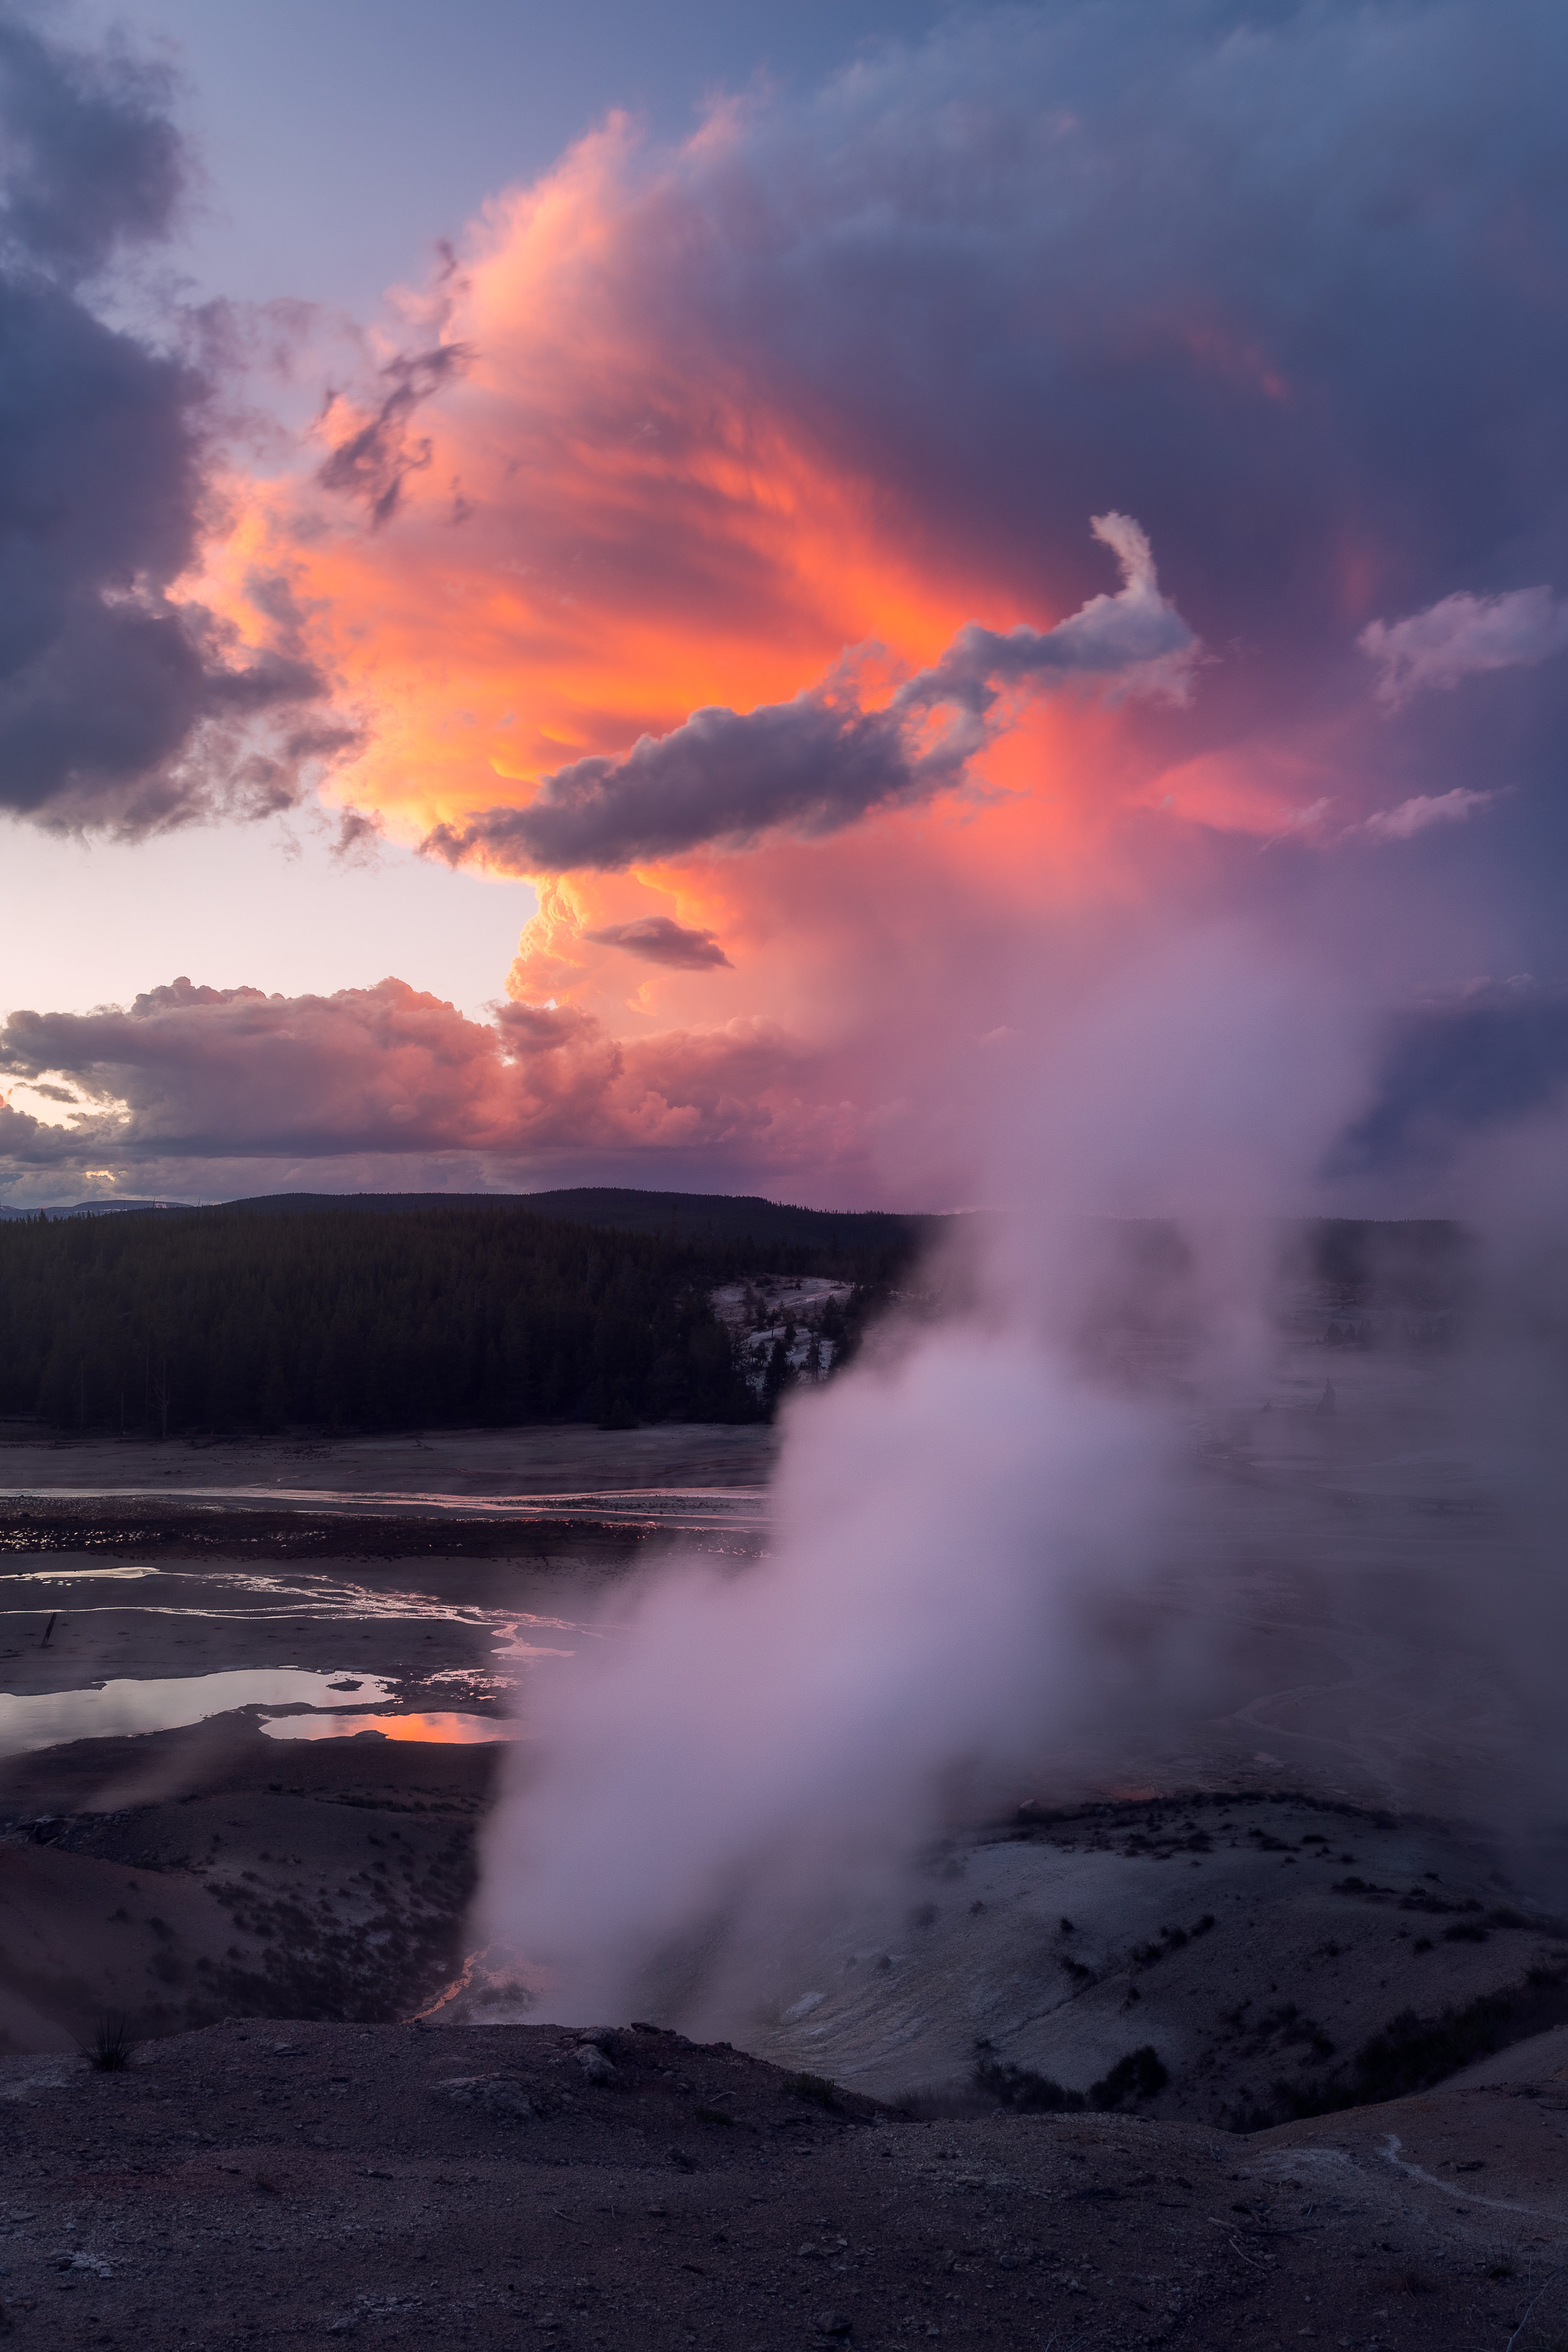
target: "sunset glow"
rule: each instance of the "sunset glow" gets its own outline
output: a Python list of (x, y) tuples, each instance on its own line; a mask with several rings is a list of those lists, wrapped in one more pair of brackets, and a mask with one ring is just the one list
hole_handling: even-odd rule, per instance
[[(155, 536), (139, 510), (100, 587), (116, 628), (178, 635), (134, 741), (62, 740), (35, 788), (43, 824), (143, 834), (216, 818), (331, 826), (345, 857), (452, 867), (518, 887), (521, 938), (476, 1020), (398, 954), (325, 997), (292, 985), (287, 961), (213, 985), (200, 971), (148, 969), (112, 1012), (10, 1008), (0, 1137), (25, 1197), (68, 1166), (106, 1189), (208, 1168), (211, 1189), (388, 1176), (514, 1187), (595, 1172), (868, 1201), (984, 1192), (972, 1102), (981, 1041), (1011, 1034), (1040, 1069), (1104, 976), (1195, 924), (1247, 922), (1339, 980), (1352, 929), (1367, 1043), (1395, 1003), (1550, 960), (1518, 828), (1553, 825), (1543, 782), (1564, 667), (1553, 448), (1561, 428), (1537, 408), (1557, 315), (1540, 294), (1555, 215), (1520, 227), (1516, 185), (1472, 121), (1477, 19), (1434, 14), (1415, 84), (1371, 15), (1336, 14), (1319, 51), (1295, 16), (1244, 45), (1151, 18), (1103, 55), (1086, 17), (990, 17), (869, 55), (814, 88), (710, 97), (694, 130), (672, 138), (611, 106), (548, 166), (505, 177), (368, 320), (287, 305), (233, 335), (258, 411), (284, 386), (290, 422), (216, 433), (148, 346), (124, 351), (160, 420), (138, 478), (163, 480), (173, 522)], [(1343, 169), (1331, 185), (1301, 132), (1300, 80), (1324, 74), (1314, 120), (1336, 122)], [(1525, 149), (1555, 137), (1528, 97), (1531, 33), (1510, 52)], [(1462, 203), (1427, 203), (1432, 155), (1470, 155)]]

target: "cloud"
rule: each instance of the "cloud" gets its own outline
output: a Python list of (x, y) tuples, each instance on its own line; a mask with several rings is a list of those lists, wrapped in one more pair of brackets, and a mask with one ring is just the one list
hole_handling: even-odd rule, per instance
[(230, 621), (180, 596), (179, 584), (198, 553), (210, 490), (209, 371), (176, 346), (187, 322), (168, 320), (174, 344), (110, 322), (94, 292), (111, 265), (122, 280), (170, 229), (186, 177), (186, 157), (167, 113), (167, 78), (117, 48), (94, 57), (43, 38), (13, 9), (0, 7), (0, 339), (6, 359), (0, 401), (0, 809), (50, 825), (142, 832), (220, 807), (239, 814), (264, 814), (296, 798), (303, 773), (348, 746), (351, 729), (305, 713), (323, 687), (294, 629), (271, 625), (247, 645)]
[(434, 446), (428, 436), (414, 436), (411, 424), (418, 406), (462, 368), (469, 355), (460, 346), (448, 343), (415, 355), (395, 357), (381, 370), (381, 382), (387, 387), (368, 418), (350, 431), (321, 465), (317, 478), (322, 487), (359, 499), (367, 507), (373, 529), (386, 523), (395, 512), (406, 478), (429, 467)]
[(1390, 624), (1375, 619), (1360, 634), (1359, 646), (1380, 667), (1375, 694), (1387, 709), (1396, 710), (1421, 691), (1452, 688), (1468, 677), (1504, 668), (1532, 667), (1568, 649), (1568, 601), (1560, 601), (1543, 585), (1479, 597), (1463, 592), (1448, 595), (1424, 611)]
[(1490, 804), (1497, 797), (1496, 793), (1457, 788), (1439, 795), (1413, 795), (1389, 810), (1374, 813), (1361, 828), (1365, 834), (1384, 840), (1406, 840), (1434, 826), (1464, 822), (1475, 811)]
[(1368, 1109), (1351, 1126), (1335, 1150), (1330, 1167), (1336, 1175), (1387, 1171), (1397, 1178), (1447, 1166), (1469, 1139), (1515, 1127), (1568, 1098), (1568, 992), (1524, 981), (1473, 987), (1464, 999), (1408, 1011), (1389, 1024)]
[(484, 1152), (512, 1165), (557, 1151), (705, 1152), (788, 1164), (811, 1154), (826, 1160), (856, 1143), (856, 1122), (821, 1096), (817, 1061), (774, 1024), (741, 1021), (703, 1032), (665, 1032), (626, 1045), (590, 1015), (571, 1007), (507, 1004), (484, 1024), (395, 979), (325, 996), (284, 997), (247, 987), (215, 990), (181, 977), (120, 1007), (81, 1014), (16, 1012), (0, 1029), (0, 1073), (27, 1082), (68, 1080), (85, 1108), (63, 1126), (44, 1126), (25, 1113), (0, 1108), (0, 1166), (152, 1163)]
[[(772, 859), (784, 835), (842, 842), (863, 810), (929, 836), (938, 861), (958, 826), (1005, 829), (943, 784), (963, 771), (963, 718), (987, 736), (987, 774), (1032, 803), (1037, 862), (1110, 887), (1137, 830), (1194, 825), (1270, 840), (1322, 801), (1335, 811), (1300, 851), (1348, 862), (1377, 843), (1359, 824), (1377, 808), (1472, 789), (1502, 762), (1512, 785), (1549, 777), (1568, 707), (1563, 665), (1539, 665), (1502, 713), (1415, 693), (1405, 728), (1378, 727), (1358, 636), (1388, 632), (1389, 679), (1416, 680), (1411, 628), (1466, 577), (1568, 580), (1568, 426), (1542, 389), (1568, 370), (1568, 321), (1548, 295), (1568, 260), (1552, 94), (1568, 65), (1568, 27), (1549, 0), (1461, 1), (1152, 10), (1127, 0), (973, 15), (918, 43), (888, 42), (818, 89), (719, 102), (691, 139), (662, 147), (612, 119), (533, 184), (498, 193), (459, 242), (425, 300), (420, 356), (460, 352), (436, 382), (379, 374), (339, 399), (294, 478), (253, 486), (248, 543), (297, 570), (307, 649), (369, 721), (348, 791), (394, 832), (521, 870), (591, 872), (690, 860), (713, 841)], [(1126, 591), (1100, 607), (1087, 517), (1133, 514), (1157, 550), (1169, 604), (1207, 651), (1188, 696), (1052, 694), (1063, 673), (1033, 655), (1083, 652), (1096, 619), (1128, 627)], [(935, 675), (960, 698), (923, 715), (893, 700), (900, 678)], [(1519, 823), (1555, 835), (1563, 820), (1521, 791)], [(1219, 781), (1198, 795), (1155, 790), (1166, 771)], [(237, 575), (214, 596), (247, 625), (247, 592)], [(1505, 598), (1489, 624), (1510, 639), (1527, 613)], [(845, 667), (846, 648), (870, 645), (888, 658)]]
[(167, 71), (120, 51), (111, 58), (75, 54), (44, 41), (9, 7), (0, 18), (0, 102), (5, 126), (4, 242), (14, 263), (47, 269), (68, 282), (101, 269), (123, 245), (163, 236), (184, 191), (187, 161), (167, 111), (172, 93)]
[(647, 961), (675, 969), (701, 970), (716, 967), (731, 968), (729, 957), (710, 932), (683, 927), (667, 916), (652, 915), (582, 931), (581, 937), (593, 943), (621, 948)]
[[(847, 1135), (872, 1136), (898, 1196), (974, 1197), (977, 1038), (1005, 1025), (1033, 1038), (1138, 931), (1247, 908), (1372, 1003), (1492, 967), (1555, 969), (1568, 823), (1559, 782), (1568, 663), (1512, 667), (1499, 691), (1434, 693), (1431, 652), (1406, 635), (1464, 583), (1568, 582), (1567, 194), (1560, 163), (1568, 16), (1552, 0), (1352, 0), (1150, 9), (1142, 0), (1067, 1), (950, 19), (929, 41), (879, 45), (826, 85), (718, 103), (690, 138), (666, 146), (607, 121), (535, 183), (489, 201), (428, 290), (401, 294), (290, 467), (220, 482), (235, 525), (203, 541), (192, 488), (212, 480), (200, 351), (133, 337), (62, 260), (5, 269), (149, 375), (140, 415), (174, 423), (177, 462), (61, 468), (93, 489), (69, 529), (118, 513), (145, 481), (168, 548), (148, 557), (150, 521), (73, 562), (68, 613), (158, 620), (186, 702), (118, 784), (79, 757), (30, 786), (47, 820), (153, 820), (216, 806), (271, 708), (179, 730), (225, 670), (268, 687), (262, 651), (332, 682), (364, 735), (333, 786), (396, 845), (426, 838), (548, 873), (512, 984), (535, 1006), (587, 1019), (513, 1056), (495, 1024), (450, 1031), (451, 1070), (421, 1077), (431, 1150), (530, 1149), (670, 1159), (684, 1122), (693, 1174), (752, 1164), (844, 1169)], [(147, 1075), (156, 1023), (135, 1023), (101, 1110), (123, 1134), (244, 1137), (201, 1038), (254, 1072), (295, 1050), (313, 1088), (338, 1037), (349, 1084), (295, 1104), (269, 1075), (255, 1130), (329, 1156), (339, 1135), (398, 1165), (391, 1109), (363, 1008), (315, 1011), (223, 1013), (171, 1036), (167, 1092)], [(608, 934), (658, 913), (723, 945), (733, 968), (641, 961), (629, 1018), (626, 953)], [(117, 726), (136, 698), (76, 661), (57, 698), (62, 727)], [(1132, 515), (1160, 557), (1157, 583), (1129, 537), (1120, 586), (1086, 523)], [(1492, 611), (1492, 652), (1553, 638), (1557, 605)], [(325, 709), (309, 715), (253, 792), (288, 793)], [(1163, 613), (1205, 647), (1133, 642)], [(51, 611), (53, 591), (0, 604), (13, 627)], [(1386, 676), (1409, 692), (1397, 727), (1370, 689)], [(1506, 785), (1508, 821), (1453, 822)], [(1085, 667), (1102, 623), (1128, 668)], [(109, 247), (118, 269), (155, 250), (139, 232)], [(1380, 614), (1389, 664), (1357, 646)]]
[[(710, 843), (742, 845), (779, 825), (818, 836), (844, 827), (881, 805), (909, 805), (963, 782), (968, 764), (1002, 730), (998, 706), (1005, 690), (1091, 682), (1129, 693), (1182, 698), (1198, 646), (1191, 630), (1161, 593), (1146, 534), (1125, 516), (1095, 517), (1093, 532), (1118, 554), (1124, 583), (1115, 594), (1100, 594), (1052, 629), (1020, 626), (1004, 635), (973, 623), (962, 629), (935, 664), (901, 685), (886, 709), (862, 709), (853, 677), (843, 667), (789, 702), (741, 714), (727, 709), (700, 709), (664, 738), (644, 737), (623, 760), (587, 758), (544, 778), (537, 797), (524, 809), (490, 808), (462, 824), (436, 826), (423, 846), (455, 864), (474, 858), (504, 870), (554, 873), (663, 858)], [(932, 734), (927, 722), (945, 710), (949, 722)]]
[(1124, 583), (1115, 594), (1100, 593), (1055, 627), (1041, 632), (1023, 625), (1003, 635), (974, 623), (966, 626), (932, 668), (902, 688), (894, 708), (931, 710), (950, 704), (980, 719), (989, 715), (1001, 691), (1012, 685), (1049, 686), (1078, 677), (1121, 685), (1121, 690), (1185, 702), (1198, 648), (1197, 638), (1162, 593), (1147, 533), (1130, 517), (1111, 512), (1092, 518), (1092, 534), (1113, 551), (1121, 567)]

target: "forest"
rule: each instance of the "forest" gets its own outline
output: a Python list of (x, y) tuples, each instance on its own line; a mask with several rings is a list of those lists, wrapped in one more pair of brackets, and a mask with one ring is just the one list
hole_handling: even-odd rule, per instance
[[(778, 1383), (752, 1386), (709, 1300), (714, 1285), (757, 1272), (759, 1244), (749, 1231), (723, 1236), (665, 1217), (658, 1234), (546, 1217), (518, 1202), (402, 1206), (384, 1197), (374, 1213), (319, 1201), (280, 1215), (269, 1202), (89, 1217), (27, 1217), (0, 1224), (0, 1419), (36, 1418), (65, 1432), (151, 1434), (310, 1429), (374, 1431), (573, 1421), (626, 1427), (644, 1421), (752, 1421), (773, 1411)], [(856, 1285), (835, 1362), (847, 1361), (863, 1319), (919, 1245), (914, 1221), (825, 1218), (813, 1243), (766, 1242), (771, 1272), (826, 1275)]]

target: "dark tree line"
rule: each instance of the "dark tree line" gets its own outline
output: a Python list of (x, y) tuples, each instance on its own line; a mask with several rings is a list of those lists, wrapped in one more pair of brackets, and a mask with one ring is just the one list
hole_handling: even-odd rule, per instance
[[(757, 1396), (708, 1299), (713, 1285), (757, 1270), (757, 1249), (746, 1241), (706, 1246), (549, 1219), (510, 1207), (359, 1214), (323, 1207), (284, 1217), (216, 1209), (21, 1221), (0, 1225), (0, 1415), (37, 1417), (63, 1429), (148, 1434), (297, 1428), (390, 1429), (578, 1420), (623, 1426), (645, 1420), (751, 1420), (768, 1414), (775, 1399)], [(848, 1273), (870, 1297), (884, 1288), (912, 1245), (900, 1241), (886, 1250), (768, 1252), (788, 1272)]]

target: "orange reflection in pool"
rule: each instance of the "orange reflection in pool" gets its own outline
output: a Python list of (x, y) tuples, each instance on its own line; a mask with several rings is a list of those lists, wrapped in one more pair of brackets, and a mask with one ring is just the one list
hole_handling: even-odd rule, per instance
[(329, 1714), (295, 1715), (264, 1721), (259, 1727), (269, 1738), (315, 1739), (364, 1736), (368, 1733), (386, 1739), (467, 1744), (508, 1739), (519, 1736), (518, 1727), (506, 1717), (459, 1713), (407, 1713), (361, 1715), (335, 1711)]

